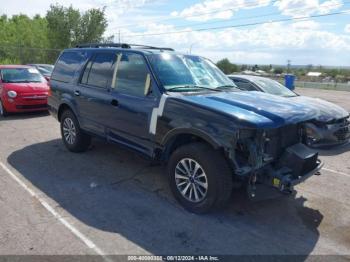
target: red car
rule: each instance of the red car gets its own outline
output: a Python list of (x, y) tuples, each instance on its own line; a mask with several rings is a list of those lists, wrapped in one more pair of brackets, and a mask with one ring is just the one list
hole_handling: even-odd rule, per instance
[(40, 74), (38, 70), (32, 67), (19, 65), (0, 65), (0, 115), (5, 116), (10, 112), (20, 112), (43, 111), (48, 110), (47, 101), (49, 93), (49, 85), (45, 78)]

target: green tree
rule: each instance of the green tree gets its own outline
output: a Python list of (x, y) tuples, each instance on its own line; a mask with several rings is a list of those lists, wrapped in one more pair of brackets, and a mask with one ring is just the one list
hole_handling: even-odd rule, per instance
[(98, 42), (103, 41), (103, 35), (107, 27), (107, 21), (105, 17), (105, 9), (91, 9), (83, 13), (72, 7), (67, 8), (56, 4), (57, 5), (51, 5), (50, 9), (47, 13), (46, 17), (48, 25), (48, 39), (52, 48), (59, 48), (61, 49), (74, 46), (80, 43), (93, 42)]
[(233, 64), (226, 58), (224, 59), (223, 59), (217, 62), (217, 66), (226, 74), (230, 74), (234, 72), (237, 72), (238, 70), (238, 66), (234, 64)]
[(274, 68), (274, 73), (277, 74), (282, 74), (284, 71), (282, 67), (276, 67), (278, 68)]
[[(47, 33), (47, 28), (46, 19), (36, 15), (33, 19), (25, 15), (15, 15), (10, 18), (3, 16), (0, 19), (0, 63), (8, 63), (12, 61), (12, 63), (24, 63), (45, 62), (47, 53), (39, 48), (47, 48), (48, 44), (46, 35)], [(37, 47), (34, 49), (30, 47)]]

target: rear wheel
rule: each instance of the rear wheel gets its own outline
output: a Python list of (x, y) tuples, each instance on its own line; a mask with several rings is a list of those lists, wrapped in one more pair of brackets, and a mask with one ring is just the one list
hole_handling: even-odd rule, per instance
[(229, 200), (232, 189), (232, 174), (229, 166), (222, 154), (204, 143), (194, 143), (178, 148), (171, 156), (168, 165), (168, 174), (170, 186), (175, 197), (188, 211), (195, 213), (205, 213), (217, 208), (225, 207)]
[(75, 116), (72, 111), (68, 110), (67, 110), (62, 113), (62, 115), (60, 120), (61, 126), (61, 133), (62, 139), (67, 149), (73, 152), (81, 152), (86, 151), (89, 147), (91, 143), (91, 137), (87, 134), (81, 129), (77, 120)]
[(0, 101), (0, 114), (2, 117), (6, 117), (8, 114), (8, 113), (5, 108), (4, 105), (3, 106), (1, 99)]

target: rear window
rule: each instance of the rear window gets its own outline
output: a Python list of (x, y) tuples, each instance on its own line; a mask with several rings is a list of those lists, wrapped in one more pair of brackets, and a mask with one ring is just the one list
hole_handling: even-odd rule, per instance
[(44, 82), (46, 81), (42, 76), (37, 69), (33, 68), (9, 68), (5, 69), (1, 69), (1, 76), (2, 82), (7, 83), (27, 83), (40, 82)]
[(70, 82), (74, 76), (76, 71), (79, 67), (83, 61), (85, 61), (86, 58), (84, 53), (82, 52), (64, 52), (59, 58), (55, 66), (51, 79), (54, 80), (62, 82)]

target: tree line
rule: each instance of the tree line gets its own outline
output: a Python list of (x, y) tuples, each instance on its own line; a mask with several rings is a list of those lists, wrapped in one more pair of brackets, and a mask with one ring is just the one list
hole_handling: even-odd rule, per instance
[(22, 14), (9, 17), (5, 15), (0, 16), (0, 64), (15, 64), (38, 63), (53, 63), (56, 59), (62, 49), (73, 47), (79, 43), (94, 42), (105, 42), (112, 39), (103, 37), (107, 27), (107, 21), (104, 8), (101, 9), (97, 8), (90, 9), (85, 12), (81, 12), (73, 7), (65, 7), (57, 4), (51, 5), (45, 16), (36, 15), (32, 18)]
[(321, 66), (306, 65), (305, 67), (301, 67), (295, 68), (287, 66), (260, 65), (238, 65), (230, 62), (230, 59), (225, 58), (220, 60), (216, 63), (219, 68), (226, 74), (238, 73), (247, 70), (255, 72), (261, 70), (268, 74), (275, 75), (280, 75), (284, 74), (289, 73), (293, 74), (300, 78), (305, 77), (308, 72), (314, 71), (322, 73), (322, 77), (328, 77), (338, 82), (346, 82), (350, 77), (350, 69), (344, 68), (329, 68)]

